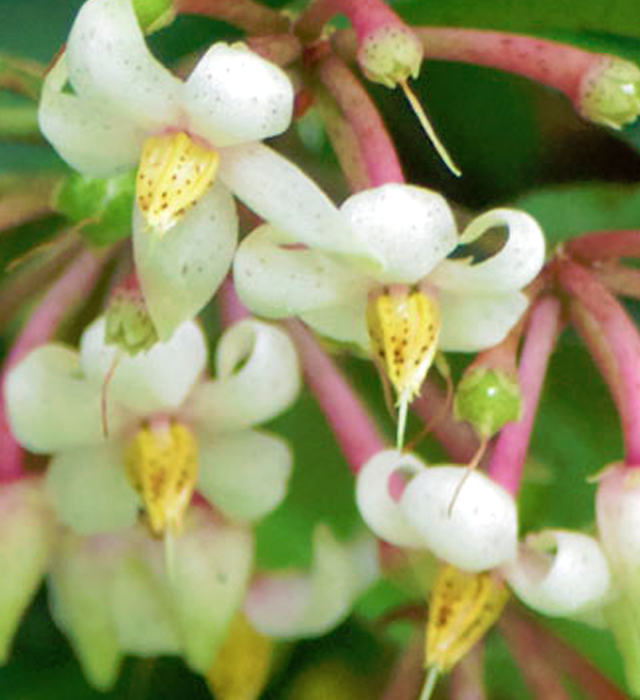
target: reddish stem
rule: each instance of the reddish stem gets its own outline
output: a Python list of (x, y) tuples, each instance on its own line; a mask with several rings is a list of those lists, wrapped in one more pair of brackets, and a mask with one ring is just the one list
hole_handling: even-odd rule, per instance
[[(4, 363), (0, 375), (0, 385), (3, 387), (8, 372), (32, 350), (50, 340), (61, 322), (77, 302), (84, 299), (93, 286), (99, 274), (104, 260), (87, 251), (76, 258), (53, 285), (31, 315), (14, 342)], [(0, 464), (0, 481), (7, 482), (24, 477), (22, 448), (12, 435), (8, 423), (4, 396), (0, 406), (0, 453), (2, 457)]]
[(640, 299), (640, 270), (628, 267), (618, 264), (604, 265), (595, 269), (594, 272), (598, 278), (607, 288), (613, 294), (636, 299)]
[(549, 361), (559, 330), (561, 305), (558, 300), (549, 296), (537, 298), (531, 310), (518, 372), (518, 378), (523, 400), (523, 411), (521, 419), (517, 422), (506, 425), (500, 433), (492, 453), (488, 470), (489, 476), (512, 494), (516, 494), (518, 489), (544, 379)]
[(367, 460), (380, 451), (386, 448), (386, 444), (369, 413), (342, 373), (331, 358), (323, 351), (310, 333), (299, 321), (289, 321), (286, 325), (299, 351), (306, 383), (319, 405), (353, 474), (357, 474)]
[(481, 642), (475, 645), (460, 661), (454, 668), (451, 674), (450, 689), (449, 696), (451, 700), (485, 700), (486, 698), (483, 669), (484, 655), (484, 644)]
[(246, 44), (256, 53), (257, 53), (265, 59), (282, 67), (284, 67), (292, 63), (300, 57), (302, 53), (302, 46), (299, 40), (294, 36), (287, 34), (247, 37)]
[(571, 312), (574, 325), (584, 340), (610, 389), (620, 415), (625, 446), (625, 461), (628, 466), (640, 466), (640, 336), (634, 323), (617, 300), (589, 270), (569, 259), (564, 259), (557, 262), (558, 280), (563, 289), (572, 297)]
[(221, 316), (222, 325), (226, 328), (236, 322), (244, 319), (250, 317), (250, 313), (240, 300), (235, 290), (231, 276), (228, 276), (224, 281), (218, 293), (218, 303)]
[(423, 681), (424, 672), (423, 668), (424, 652), (423, 648), (424, 644), (422, 633), (413, 639), (402, 653), (391, 672), (390, 680), (380, 700), (414, 700), (417, 696)]
[(289, 21), (284, 15), (272, 9), (251, 0), (176, 0), (174, 6), (177, 13), (182, 14), (195, 14), (220, 20), (241, 29), (249, 34), (258, 35), (287, 33), (289, 29)]
[(589, 233), (573, 239), (565, 245), (566, 253), (582, 261), (587, 262), (626, 257), (640, 257), (640, 230), (613, 230), (611, 231), (602, 231)]
[(368, 186), (373, 187), (390, 182), (404, 182), (403, 172), (393, 143), (375, 105), (362, 85), (344, 62), (334, 56), (329, 56), (320, 61), (319, 72), (322, 82), (334, 97), (344, 116), (352, 128), (358, 142), (360, 152), (365, 163), (369, 178)]

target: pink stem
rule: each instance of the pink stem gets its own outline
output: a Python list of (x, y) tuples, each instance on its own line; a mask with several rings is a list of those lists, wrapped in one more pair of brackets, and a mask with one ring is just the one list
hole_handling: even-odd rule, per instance
[(289, 21), (284, 15), (272, 9), (251, 0), (175, 0), (175, 10), (180, 14), (194, 14), (209, 17), (223, 21), (250, 34), (259, 35), (287, 33), (289, 29)]
[(229, 275), (223, 283), (218, 293), (218, 303), (221, 316), (222, 325), (226, 328), (236, 322), (244, 319), (250, 317), (250, 313), (240, 300), (235, 290), (232, 279)]
[(568, 259), (563, 259), (558, 264), (558, 280), (563, 289), (572, 296), (572, 320), (589, 349), (610, 389), (620, 415), (625, 446), (625, 461), (628, 466), (640, 466), (640, 336), (634, 323), (617, 300), (588, 269)]
[(341, 60), (334, 56), (329, 56), (320, 62), (319, 72), (322, 82), (334, 97), (346, 119), (353, 129), (369, 176), (369, 186), (374, 187), (390, 182), (404, 182), (404, 175), (393, 143), (375, 105), (364, 88), (352, 72)]
[(488, 470), (489, 476), (512, 494), (516, 494), (518, 489), (544, 379), (549, 361), (559, 330), (561, 305), (557, 299), (548, 296), (537, 299), (531, 311), (518, 372), (518, 378), (523, 400), (523, 414), (518, 422), (506, 425), (499, 435), (492, 453)]
[(289, 321), (286, 325), (297, 347), (301, 357), (303, 370), (307, 385), (313, 394), (333, 432), (340, 448), (353, 474), (357, 474), (365, 462), (371, 457), (386, 447), (385, 441), (380, 434), (372, 418), (342, 373), (330, 357), (323, 351), (310, 333), (297, 321)]
[[(99, 274), (104, 260), (87, 251), (82, 253), (65, 271), (53, 285), (31, 315), (14, 342), (4, 363), (0, 375), (0, 384), (3, 388), (7, 373), (32, 350), (50, 340), (60, 323), (74, 304), (83, 299), (93, 286)], [(12, 435), (9, 427), (4, 396), (0, 406), (0, 453), (3, 457), (0, 461), (0, 481), (7, 482), (24, 477), (22, 448)]]
[(612, 294), (623, 296), (635, 299), (640, 299), (640, 270), (617, 264), (612, 265), (603, 265), (593, 270), (597, 277)]
[(565, 245), (565, 251), (571, 256), (587, 262), (626, 257), (640, 258), (640, 230), (614, 230), (589, 233), (573, 239)]
[(484, 645), (480, 642), (475, 645), (461, 660), (452, 670), (449, 696), (451, 700), (486, 700), (486, 695), (483, 675)]
[(422, 634), (417, 638), (413, 639), (402, 653), (391, 672), (390, 680), (380, 700), (413, 700), (417, 697), (424, 679), (423, 663), (424, 655)]

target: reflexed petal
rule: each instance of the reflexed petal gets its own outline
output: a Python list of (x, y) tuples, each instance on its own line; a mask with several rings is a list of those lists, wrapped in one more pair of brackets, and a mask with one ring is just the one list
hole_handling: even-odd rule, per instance
[(352, 602), (361, 586), (357, 570), (351, 559), (349, 547), (337, 541), (326, 526), (318, 526), (314, 534), (314, 558), (311, 572), (305, 574), (294, 572), (266, 575), (258, 579), (249, 591), (244, 604), (244, 610), (255, 629), (269, 636), (287, 638), (318, 636), (333, 628), (349, 613)]
[(440, 351), (471, 352), (492, 347), (502, 341), (524, 313), (528, 305), (528, 298), (523, 294), (518, 292), (490, 294), (471, 293), (463, 294), (441, 292), (438, 296), (442, 320), (442, 326), (438, 344)]
[(184, 218), (164, 235), (159, 236), (146, 229), (143, 217), (137, 206), (134, 211), (133, 236), (136, 270), (150, 315), (161, 338), (166, 339), (171, 335), (178, 325), (193, 318), (211, 299), (230, 267), (237, 243), (237, 217), (234, 203), (227, 190), (218, 184), (200, 198)]
[(193, 413), (202, 430), (216, 434), (262, 423), (273, 418), (287, 409), (295, 399), (300, 388), (300, 370), (297, 355), (292, 342), (286, 334), (274, 326), (253, 320), (245, 320), (235, 324), (226, 331), (218, 344), (216, 356), (216, 368), (217, 380), (200, 384), (194, 397)]
[[(103, 442), (99, 389), (83, 377), (77, 354), (62, 345), (49, 344), (36, 349), (9, 372), (5, 384), (5, 391), (9, 421), (13, 434), (24, 447), (35, 453), (48, 453), (71, 447)], [(110, 416), (109, 420), (112, 427), (116, 427), (116, 416)]]
[(507, 209), (496, 209), (485, 213), (472, 221), (461, 236), (460, 243), (467, 244), (472, 243), (492, 229), (504, 227), (508, 229), (508, 238), (503, 248), (495, 255), (480, 263), (473, 265), (467, 260), (444, 260), (429, 279), (439, 287), (456, 292), (469, 291), (505, 291), (521, 289), (534, 279), (543, 266), (545, 254), (545, 240), (541, 229), (533, 217), (524, 212)]
[(194, 670), (204, 673), (209, 669), (226, 634), (229, 625), (244, 597), (250, 574), (253, 558), (253, 540), (249, 531), (221, 525), (214, 522), (209, 515), (201, 512), (192, 513), (192, 522), (187, 524), (186, 531), (175, 544), (172, 580), (172, 600), (182, 635), (185, 658)]
[(145, 129), (155, 129), (177, 123), (181, 116), (180, 93), (182, 84), (152, 56), (147, 47), (132, 6), (131, 0), (89, 0), (80, 9), (70, 33), (66, 48), (70, 82), (79, 96), (100, 101)]
[(241, 300), (255, 313), (266, 317), (279, 318), (296, 315), (309, 310), (344, 304), (358, 295), (366, 297), (368, 282), (366, 277), (348, 266), (335, 261), (329, 256), (314, 250), (286, 249), (279, 246), (279, 234), (274, 228), (265, 225), (260, 227), (242, 241), (234, 260), (234, 283)]
[(367, 352), (370, 352), (370, 341), (366, 321), (366, 313), (367, 297), (363, 295), (352, 303), (309, 311), (300, 314), (300, 318), (322, 336), (344, 343), (352, 343)]
[(112, 686), (118, 675), (122, 655), (119, 647), (109, 592), (113, 573), (121, 555), (120, 543), (114, 538), (108, 537), (78, 538), (66, 532), (59, 541), (49, 580), (50, 604), (52, 615), (56, 623), (68, 637), (90, 682), (100, 689), (105, 690)]
[(192, 132), (205, 139), (214, 147), (223, 147), (250, 141), (258, 141), (281, 133), (287, 129), (291, 121), (293, 106), (293, 87), (287, 75), (277, 66), (270, 63), (241, 44), (229, 45), (218, 42), (201, 58), (184, 86), (183, 103), (189, 117), (189, 127)]
[(525, 543), (520, 548), (517, 559), (504, 567), (503, 571), (512, 589), (527, 605), (544, 614), (555, 616), (575, 616), (601, 607), (607, 602), (611, 592), (611, 578), (605, 557), (597, 541), (591, 537), (575, 532), (556, 530), (548, 530), (527, 536)]
[(299, 242), (315, 248), (361, 258), (371, 266), (378, 266), (368, 246), (357, 239), (351, 230), (346, 220), (319, 187), (295, 165), (271, 149), (258, 142), (224, 149), (221, 153), (219, 177), (242, 201), (292, 242)]
[(382, 264), (382, 270), (375, 275), (381, 282), (397, 282), (414, 283), (426, 275), (452, 251), (457, 243), (457, 229), (451, 210), (443, 197), (433, 191), (408, 185), (387, 184), (352, 196), (341, 206), (341, 211), (360, 240), (376, 252)]
[(64, 54), (51, 70), (44, 81), (38, 116), (39, 128), (64, 160), (73, 168), (88, 176), (105, 177), (130, 169), (137, 164), (146, 133), (132, 122), (127, 121), (103, 103), (61, 92), (68, 76)]
[(124, 448), (121, 444), (112, 442), (104, 446), (93, 446), (65, 451), (54, 457), (50, 463), (46, 478), (47, 487), (53, 506), (62, 522), (79, 534), (87, 535), (122, 530), (136, 523), (138, 508), (138, 499), (126, 479), (122, 455)]
[(194, 323), (186, 323), (179, 327), (170, 340), (156, 344), (149, 350), (131, 357), (120, 353), (116, 347), (105, 344), (105, 319), (101, 317), (85, 330), (82, 337), (80, 352), (82, 366), (86, 375), (97, 388), (101, 386), (106, 375), (113, 369), (113, 374), (107, 389), (107, 405), (122, 405), (140, 416), (160, 410), (180, 406), (193, 387), (205, 366), (207, 358), (206, 342), (201, 329)]
[(424, 548), (425, 544), (421, 534), (411, 525), (399, 505), (399, 499), (393, 499), (389, 488), (393, 488), (392, 479), (398, 479), (397, 487), (403, 487), (403, 476), (411, 476), (419, 474), (426, 467), (412, 455), (401, 453), (395, 450), (387, 450), (379, 453), (370, 459), (363, 467), (358, 476), (356, 491), (356, 500), (359, 511), (365, 522), (378, 537), (398, 546)]
[(500, 565), (515, 557), (517, 545), (517, 515), (515, 503), (510, 494), (482, 473), (459, 466), (439, 466), (426, 469), (410, 481), (401, 497), (400, 504), (405, 517), (422, 536), (426, 545), (436, 556), (465, 571), (478, 572)]
[(246, 521), (259, 520), (277, 507), (285, 497), (292, 466), (292, 456), (286, 441), (274, 435), (251, 430), (245, 430), (235, 433), (198, 439), (198, 491), (227, 517), (233, 520)]
[(56, 522), (43, 492), (41, 479), (24, 479), (2, 485), (0, 493), (0, 560), (2, 564), (2, 575), (0, 579), (0, 663), (6, 662), (12, 640), (26, 609), (40, 586), (48, 565), (56, 531)]

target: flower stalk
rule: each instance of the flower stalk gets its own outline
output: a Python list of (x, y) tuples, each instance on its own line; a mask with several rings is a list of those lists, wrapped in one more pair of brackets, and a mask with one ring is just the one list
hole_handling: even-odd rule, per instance
[(226, 0), (176, 0), (175, 9), (178, 14), (195, 14), (221, 20), (250, 34), (261, 35), (287, 33), (289, 25), (287, 18), (282, 14), (266, 6), (250, 0), (235, 0), (231, 3)]
[(571, 256), (578, 259), (582, 262), (591, 262), (629, 257), (635, 258), (640, 256), (640, 230), (613, 230), (609, 231), (599, 231), (586, 234), (572, 239), (565, 247), (565, 252)]

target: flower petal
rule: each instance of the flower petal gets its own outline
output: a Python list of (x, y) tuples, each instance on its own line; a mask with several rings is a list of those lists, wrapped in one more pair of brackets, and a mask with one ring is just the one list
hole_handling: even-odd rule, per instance
[(439, 466), (425, 469), (409, 482), (400, 500), (400, 506), (409, 523), (420, 533), (427, 547), (437, 556), (465, 571), (478, 572), (495, 567), (515, 557), (517, 545), (517, 514), (514, 500), (509, 493), (482, 473), (459, 466)]
[(146, 228), (144, 218), (136, 205), (134, 212), (133, 229), (134, 254), (136, 270), (150, 315), (161, 338), (168, 339), (179, 324), (193, 318), (209, 302), (224, 278), (231, 264), (237, 243), (238, 222), (234, 202), (226, 189), (218, 183), (197, 201), (193, 208), (180, 222), (160, 238)]
[(250, 430), (245, 430), (235, 433), (214, 437), (203, 436), (198, 442), (198, 491), (228, 518), (239, 521), (253, 521), (261, 519), (276, 508), (285, 497), (292, 466), (292, 455), (286, 441), (272, 434)]
[(191, 512), (191, 518), (181, 538), (176, 542), (172, 576), (170, 580), (173, 604), (181, 632), (185, 657), (190, 666), (199, 673), (205, 673), (211, 666), (224, 639), (229, 625), (244, 597), (248, 583), (253, 559), (253, 540), (250, 532), (240, 528), (223, 526), (213, 521), (210, 515), (200, 511)]
[(503, 571), (512, 589), (527, 605), (544, 614), (554, 616), (575, 616), (599, 608), (608, 601), (611, 590), (611, 578), (608, 565), (600, 546), (596, 540), (580, 533), (560, 530), (546, 530), (539, 533), (528, 535), (524, 544), (520, 546), (517, 559), (504, 567)]
[(223, 43), (217, 43), (202, 57), (184, 85), (183, 104), (188, 113), (190, 130), (208, 141), (213, 147), (224, 147), (250, 141), (257, 141), (282, 133), (290, 125), (293, 109), (293, 87), (287, 75), (277, 66), (267, 61), (241, 44), (228, 45)]
[(473, 352), (492, 347), (502, 341), (527, 309), (528, 299), (524, 294), (517, 292), (489, 294), (472, 293), (462, 294), (441, 292), (438, 297), (442, 320), (442, 326), (438, 344), (440, 351)]
[(123, 458), (123, 445), (112, 442), (106, 445), (77, 448), (60, 453), (51, 460), (46, 477), (47, 488), (55, 511), (62, 522), (79, 534), (86, 535), (119, 531), (129, 527), (136, 522), (138, 510), (138, 499), (126, 479)]
[(181, 325), (167, 342), (158, 342), (148, 350), (134, 356), (122, 355), (116, 347), (105, 343), (105, 320), (103, 316), (89, 326), (82, 335), (80, 350), (81, 364), (87, 377), (99, 388), (109, 373), (113, 372), (107, 388), (107, 405), (127, 406), (130, 411), (140, 416), (164, 409), (178, 408), (192, 389), (206, 365), (207, 357), (206, 341), (200, 326), (191, 322)]
[(312, 247), (357, 258), (360, 262), (371, 267), (377, 266), (375, 255), (366, 244), (356, 238), (346, 220), (319, 187), (295, 165), (271, 149), (259, 143), (251, 143), (224, 149), (221, 154), (219, 175), (221, 179), (245, 204), (278, 230), (291, 242), (300, 242)]
[(321, 335), (340, 342), (354, 344), (366, 352), (370, 352), (370, 340), (366, 320), (367, 297), (363, 295), (351, 303), (309, 311), (300, 314), (301, 319)]
[(248, 592), (244, 605), (244, 610), (254, 627), (260, 632), (269, 636), (287, 638), (318, 636), (332, 629), (349, 613), (353, 600), (363, 587), (348, 546), (337, 541), (327, 527), (320, 525), (314, 531), (314, 558), (311, 572), (305, 574), (294, 572), (276, 573), (260, 577)]
[(147, 47), (130, 0), (88, 0), (80, 9), (68, 39), (66, 50), (70, 82), (78, 95), (104, 104), (146, 130), (155, 129), (178, 123), (181, 117), (180, 92), (183, 84), (160, 64), (152, 55)]
[(67, 79), (66, 57), (62, 55), (44, 80), (38, 115), (38, 120), (41, 131), (67, 163), (86, 176), (107, 177), (134, 167), (138, 161), (145, 134), (135, 123), (123, 120), (121, 116), (102, 103), (91, 99), (85, 99), (62, 91)]
[(342, 304), (358, 295), (366, 297), (368, 282), (366, 277), (348, 266), (335, 261), (329, 256), (315, 250), (288, 249), (278, 246), (281, 242), (278, 232), (272, 226), (264, 225), (252, 232), (239, 246), (234, 262), (234, 282), (240, 298), (254, 313), (271, 318), (279, 318), (297, 315), (303, 312)]
[[(399, 500), (392, 497), (391, 492), (394, 486), (403, 487), (403, 476), (413, 476), (421, 473), (425, 467), (419, 460), (412, 455), (393, 450), (385, 450), (372, 457), (363, 467), (358, 476), (356, 491), (356, 500), (359, 511), (365, 522), (377, 536), (397, 546), (422, 548), (426, 546), (421, 535), (411, 524), (400, 507)], [(394, 485), (394, 479), (398, 480)]]
[(521, 289), (534, 279), (540, 271), (544, 263), (545, 253), (545, 241), (543, 233), (535, 219), (525, 212), (508, 209), (494, 209), (472, 220), (460, 238), (460, 243), (467, 244), (474, 242), (492, 229), (503, 228), (508, 229), (508, 237), (504, 246), (497, 254), (478, 264), (471, 264), (470, 259), (444, 260), (433, 273), (430, 280), (443, 289), (459, 292), (466, 291), (505, 291)]
[(424, 188), (392, 183), (358, 193), (347, 199), (341, 207), (341, 211), (361, 241), (375, 251), (383, 266), (376, 276), (382, 282), (414, 283), (426, 275), (454, 249), (457, 243), (457, 230), (453, 215), (445, 199), (437, 193)]
[(235, 324), (226, 331), (219, 342), (216, 355), (216, 380), (201, 384), (193, 398), (192, 413), (201, 430), (217, 434), (250, 426), (270, 420), (288, 408), (295, 399), (300, 389), (300, 370), (297, 355), (291, 340), (284, 332), (271, 325), (253, 320), (245, 320)]
[[(95, 385), (83, 378), (77, 353), (61, 345), (49, 344), (38, 348), (29, 354), (8, 374), (5, 384), (5, 397), (11, 429), (17, 440), (30, 451), (38, 453), (48, 453), (71, 447), (102, 442), (104, 438), (102, 428), (100, 397)], [(115, 415), (110, 415), (109, 420), (114, 428), (118, 422)]]

